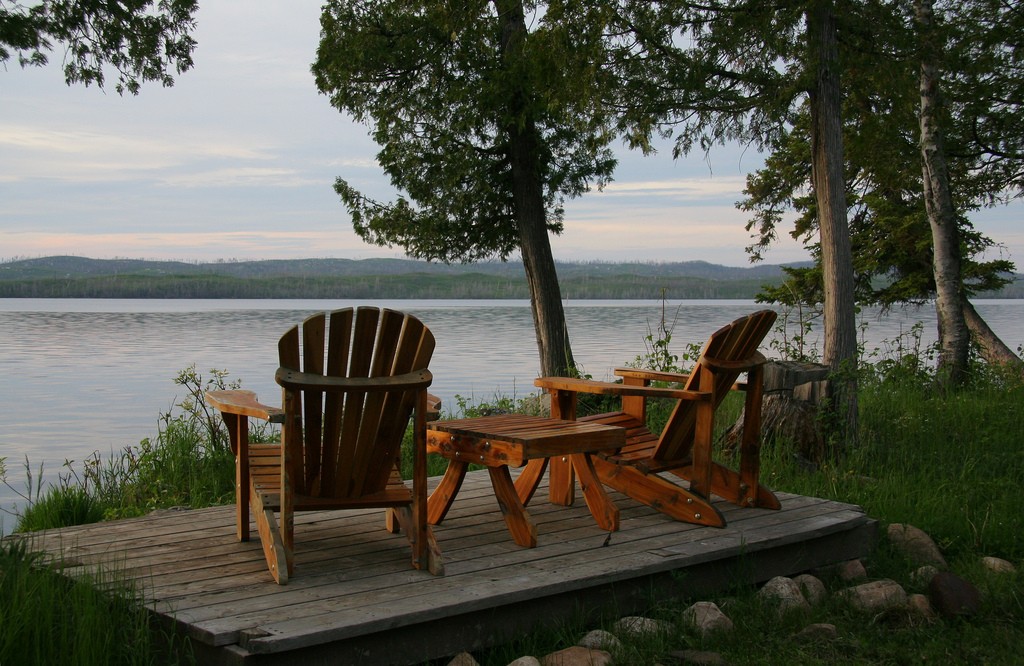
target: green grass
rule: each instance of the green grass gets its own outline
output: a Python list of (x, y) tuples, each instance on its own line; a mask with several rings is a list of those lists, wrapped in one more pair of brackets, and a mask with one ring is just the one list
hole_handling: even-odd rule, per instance
[(93, 523), (104, 520), (105, 510), (102, 501), (84, 487), (75, 485), (73, 486), (50, 486), (42, 497), (27, 507), (18, 522), (18, 531), (29, 532), (55, 527)]
[(1015, 491), (1024, 481), (1024, 384), (989, 377), (962, 391), (945, 396), (924, 385), (905, 383), (899, 385), (877, 380), (867, 382), (860, 393), (861, 443), (841, 463), (824, 465), (818, 473), (808, 474), (792, 463), (785, 450), (766, 451), (766, 484), (797, 493), (857, 503), (881, 521), (910, 523), (933, 535), (947, 555), (969, 557), (982, 553), (1016, 561), (1024, 558), (1024, 516)]
[(0, 544), (0, 664), (140, 665), (190, 662), (187, 647), (171, 652), (160, 633), (152, 631), (148, 614), (135, 601), (136, 593), (117, 572), (98, 568), (73, 580), (62, 575), (59, 568), (50, 568), (31, 547), (31, 540), (15, 537)]

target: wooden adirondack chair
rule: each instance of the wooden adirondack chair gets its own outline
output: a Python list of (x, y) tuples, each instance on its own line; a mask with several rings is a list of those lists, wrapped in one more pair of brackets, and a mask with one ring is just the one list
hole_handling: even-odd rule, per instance
[[(294, 532), (293, 511), (304, 510), (386, 507), (386, 528), (394, 533), (403, 528), (411, 543), (413, 567), (442, 573), (439, 550), (427, 522), (425, 419), (427, 410), (427, 390), (432, 378), (427, 366), (435, 345), (433, 334), (415, 317), (387, 309), (364, 307), (334, 311), (329, 318), (321, 312), (286, 332), (279, 341), (279, 366), (275, 379), (283, 388), (283, 408), (261, 405), (250, 391), (211, 391), (206, 400), (221, 412), (229, 431), (236, 460), (236, 498), (238, 539), (249, 539), (249, 509), (251, 505), (269, 569), (277, 582), (283, 585), (293, 573)], [(260, 444), (248, 442), (248, 417), (254, 417), (282, 423), (282, 444)], [(414, 414), (414, 476), (411, 489), (400, 479), (399, 466), (402, 440), (410, 415)]]
[[(622, 449), (593, 456), (600, 481), (678, 520), (710, 526), (725, 526), (725, 519), (710, 501), (711, 492), (741, 506), (777, 509), (781, 506), (774, 494), (759, 483), (760, 418), (762, 397), (762, 366), (766, 359), (756, 350), (777, 318), (775, 312), (766, 309), (740, 318), (715, 332), (707, 342), (693, 371), (688, 375), (621, 368), (614, 372), (623, 379), (621, 384), (566, 378), (539, 378), (534, 384), (550, 392), (553, 418), (576, 419), (576, 396), (580, 392), (621, 396), (622, 410), (578, 419), (627, 428), (627, 443)], [(732, 388), (746, 390), (738, 472), (712, 459), (712, 441), (715, 411)], [(653, 434), (646, 425), (647, 398), (670, 398), (678, 401), (660, 435)], [(689, 490), (658, 475), (665, 471), (689, 481)], [(652, 381), (680, 383), (683, 388), (661, 388), (649, 386)], [(747, 383), (735, 383), (741, 373), (747, 373)]]

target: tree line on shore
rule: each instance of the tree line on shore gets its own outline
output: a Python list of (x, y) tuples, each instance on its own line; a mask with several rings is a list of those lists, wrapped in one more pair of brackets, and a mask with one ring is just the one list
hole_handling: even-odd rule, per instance
[[(0, 280), (0, 298), (118, 298), (313, 299), (349, 298), (356, 299), (529, 299), (530, 293), (525, 278), (513, 278), (473, 273), (461, 275), (404, 274), (400, 275), (275, 277), (271, 278), (238, 278), (218, 275), (170, 276), (120, 275), (82, 277)], [(563, 297), (569, 299), (753, 299), (767, 281), (757, 279), (719, 280), (685, 277), (654, 278), (646, 276), (617, 275), (602, 277), (588, 276), (564, 280), (562, 286)]]

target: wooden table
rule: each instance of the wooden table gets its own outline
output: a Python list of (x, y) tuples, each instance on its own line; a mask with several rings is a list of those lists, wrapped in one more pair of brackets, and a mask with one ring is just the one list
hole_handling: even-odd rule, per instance
[[(546, 469), (550, 467), (550, 501), (566, 507), (574, 502), (575, 476), (578, 480), (588, 507), (600, 527), (610, 531), (618, 530), (619, 512), (607, 495), (594, 470), (591, 453), (602, 450), (620, 448), (625, 444), (625, 430), (618, 427), (541, 417), (513, 414), (428, 423), (427, 450), (448, 458), (449, 464), (443, 478), (428, 500), (428, 521), (434, 525), (440, 524), (453, 503), (471, 462), (488, 467), (492, 486), (510, 533), (517, 544), (533, 548), (537, 542), (536, 528), (525, 508), (535, 492)], [(508, 468), (526, 466), (513, 484)]]

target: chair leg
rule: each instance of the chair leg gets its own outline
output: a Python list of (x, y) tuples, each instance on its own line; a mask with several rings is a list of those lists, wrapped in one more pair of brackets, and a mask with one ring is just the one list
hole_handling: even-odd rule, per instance
[(250, 499), (256, 519), (257, 530), (259, 534), (264, 555), (269, 569), (276, 582), (283, 585), (288, 582), (290, 571), (289, 562), (291, 558), (285, 546), (282, 534), (272, 508), (265, 506), (263, 499), (259, 493), (254, 490)]
[(385, 512), (385, 527), (386, 531), (392, 534), (396, 534), (400, 532), (402, 528), (402, 519), (397, 508), (387, 508)]
[(725, 527), (725, 519), (721, 514), (708, 500), (666, 480), (654, 474), (646, 475), (632, 467), (616, 465), (598, 458), (593, 458), (594, 467), (601, 482), (624, 493), (633, 499), (657, 510), (677, 520), (690, 523), (715, 527)]
[[(433, 532), (429, 525), (418, 525), (414, 517), (414, 509), (410, 506), (401, 506), (389, 510), (389, 514), (394, 515), (401, 526), (401, 530), (405, 533), (413, 553), (412, 564), (415, 569), (425, 569), (434, 575), (444, 575), (444, 566), (440, 549)], [(421, 549), (416, 547), (419, 542), (425, 544), (422, 557), (418, 559), (417, 554)]]
[(438, 576), (444, 575), (445, 571), (440, 548), (437, 542), (432, 529), (428, 526), (425, 526), (426, 545), (427, 569), (432, 575)]
[(230, 444), (236, 458), (235, 480), (236, 518), (236, 532), (238, 540), (242, 542), (249, 541), (250, 537), (249, 512), (249, 479), (250, 475), (248, 441), (248, 420), (246, 416), (230, 414), (222, 412), (222, 417), (228, 431)]

